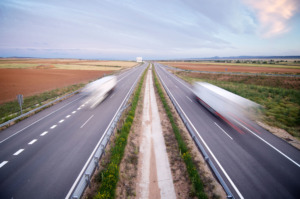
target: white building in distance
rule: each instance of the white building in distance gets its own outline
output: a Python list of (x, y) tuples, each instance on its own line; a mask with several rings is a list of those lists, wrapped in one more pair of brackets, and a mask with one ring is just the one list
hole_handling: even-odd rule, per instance
[(142, 62), (142, 60), (143, 62), (142, 57), (137, 57), (136, 60), (138, 62)]

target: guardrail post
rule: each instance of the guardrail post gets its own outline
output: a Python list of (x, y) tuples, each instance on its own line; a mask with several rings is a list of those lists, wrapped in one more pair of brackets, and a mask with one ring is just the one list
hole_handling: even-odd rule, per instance
[(89, 187), (90, 187), (90, 174), (86, 173), (85, 174), (85, 180)]
[(95, 166), (97, 169), (98, 171), (99, 167), (99, 157), (94, 156), (96, 157), (94, 157)]

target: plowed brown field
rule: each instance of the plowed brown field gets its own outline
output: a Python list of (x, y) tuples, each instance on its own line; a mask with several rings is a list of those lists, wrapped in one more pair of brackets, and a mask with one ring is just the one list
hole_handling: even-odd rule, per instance
[(33, 95), (47, 91), (79, 83), (86, 83), (92, 80), (102, 77), (104, 73), (108, 74), (112, 72), (110, 71), (74, 70), (52, 69), (0, 69), (0, 104), (9, 101), (16, 99), (16, 95), (20, 94), (24, 94), (24, 97)]
[(261, 66), (261, 67), (256, 66), (230, 65), (228, 64), (224, 65), (220, 65), (197, 63), (190, 63), (166, 62), (162, 62), (163, 64), (187, 70), (207, 71), (222, 72), (237, 72), (258, 73), (270, 73), (291, 74), (300, 73), (300, 69), (283, 67), (284, 68), (278, 67), (265, 67)]

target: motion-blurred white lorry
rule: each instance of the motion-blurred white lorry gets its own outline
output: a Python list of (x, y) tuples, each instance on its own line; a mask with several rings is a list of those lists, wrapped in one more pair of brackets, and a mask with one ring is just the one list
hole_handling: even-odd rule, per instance
[(90, 108), (94, 108), (99, 104), (112, 92), (115, 87), (117, 83), (117, 79), (116, 76), (112, 75), (111, 76), (107, 76), (90, 83), (86, 85), (86, 86), (82, 91), (83, 94), (87, 96), (85, 100), (90, 104)]
[(193, 86), (193, 91), (198, 101), (209, 110), (209, 111), (225, 120), (229, 120), (239, 118), (244, 118), (253, 119), (256, 113), (256, 109), (261, 106), (247, 99), (230, 92), (214, 85), (204, 82), (196, 82)]

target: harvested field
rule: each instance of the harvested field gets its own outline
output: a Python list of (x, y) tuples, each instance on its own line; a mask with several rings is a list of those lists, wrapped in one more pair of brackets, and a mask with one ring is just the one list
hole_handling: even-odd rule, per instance
[(266, 73), (287, 74), (300, 74), (300, 67), (291, 66), (291, 67), (287, 66), (283, 66), (281, 67), (277, 65), (274, 65), (274, 67), (269, 67), (271, 66), (264, 67), (264, 65), (259, 66), (255, 65), (251, 66), (250, 64), (245, 65), (241, 64), (240, 65), (232, 64), (220, 64), (198, 63), (188, 62), (190, 63), (184, 62), (163, 62), (161, 63), (167, 65), (186, 70), (206, 71), (219, 72), (236, 72), (257, 73)]
[(289, 77), (267, 76), (254, 76), (240, 75), (218, 74), (197, 73), (189, 72), (179, 71), (175, 73), (181, 76), (184, 76), (192, 78), (198, 78), (204, 80), (211, 80), (222, 81), (240, 83), (246, 84), (250, 84), (264, 86), (276, 87), (280, 88), (291, 89), (300, 90), (300, 78), (298, 77)]
[(37, 69), (35, 68), (40, 68), (40, 66), (49, 66), (45, 68), (48, 68), (48, 70), (50, 65), (51, 67), (50, 68), (62, 69), (77, 70), (101, 70), (110, 71), (114, 70), (114, 71), (133, 67), (137, 65), (138, 64), (137, 62), (129, 61), (106, 61), (100, 60), (102, 61), (93, 60), (59, 59), (26, 59), (24, 58), (20, 59), (14, 58), (16, 59), (6, 59), (2, 58), (1, 60), (0, 58), (0, 68), (31, 68)]
[[(0, 104), (16, 99), (16, 94), (23, 94), (25, 97), (51, 90), (79, 83), (87, 83), (90, 81), (101, 77), (105, 74), (110, 74), (112, 71), (101, 71), (85, 70), (77, 71), (79, 70), (47, 69), (0, 69), (0, 89), (1, 93), (0, 98)], [(40, 68), (48, 68), (52, 65), (45, 65)]]

